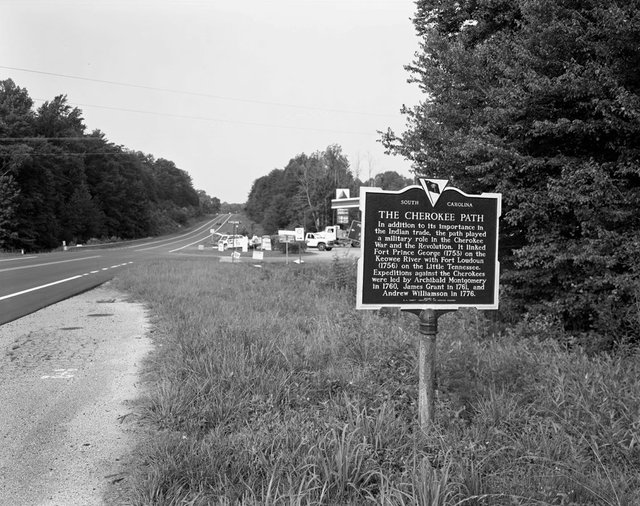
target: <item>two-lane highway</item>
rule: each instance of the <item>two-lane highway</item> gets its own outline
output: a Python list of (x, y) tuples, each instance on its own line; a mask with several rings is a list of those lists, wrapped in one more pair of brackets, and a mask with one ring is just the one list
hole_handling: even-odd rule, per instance
[(221, 215), (183, 234), (127, 243), (117, 247), (90, 247), (46, 254), (18, 256), (0, 260), (0, 325), (87, 290), (103, 283), (125, 268), (133, 263), (176, 252), (191, 245), (206, 241), (211, 235), (210, 229), (218, 230), (233, 216)]

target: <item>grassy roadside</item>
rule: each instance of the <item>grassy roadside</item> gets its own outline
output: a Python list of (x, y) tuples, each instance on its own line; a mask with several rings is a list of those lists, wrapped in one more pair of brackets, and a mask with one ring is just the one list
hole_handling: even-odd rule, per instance
[(150, 385), (139, 412), (154, 434), (140, 449), (143, 454), (131, 495), (132, 504), (190, 505), (231, 504), (540, 505), (640, 505), (640, 367), (637, 356), (589, 358), (579, 351), (566, 351), (548, 337), (558, 334), (550, 322), (532, 321), (502, 335), (493, 337), (480, 313), (462, 311), (442, 317), (439, 324), (437, 428), (425, 435), (417, 429), (416, 317), (404, 315), (354, 311), (355, 267), (343, 260), (329, 265), (303, 266), (228, 264), (199, 260), (177, 259), (134, 266), (117, 281), (117, 286), (148, 304), (155, 323), (155, 349), (147, 364)]

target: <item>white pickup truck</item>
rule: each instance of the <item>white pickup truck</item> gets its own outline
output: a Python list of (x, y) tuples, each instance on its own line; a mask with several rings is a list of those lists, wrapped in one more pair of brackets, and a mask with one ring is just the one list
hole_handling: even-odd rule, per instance
[(334, 241), (327, 238), (325, 234), (321, 232), (307, 232), (305, 238), (305, 242), (308, 248), (316, 248), (320, 251), (330, 251), (334, 245)]

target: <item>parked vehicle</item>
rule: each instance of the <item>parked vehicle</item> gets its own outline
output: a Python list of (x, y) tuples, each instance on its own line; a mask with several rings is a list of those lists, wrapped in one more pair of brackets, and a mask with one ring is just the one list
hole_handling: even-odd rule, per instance
[(260, 249), (260, 248), (262, 244), (262, 239), (258, 237), (258, 236), (254, 234), (252, 238), (248, 240), (248, 245), (249, 249)]
[(321, 233), (329, 240), (336, 242), (341, 238), (341, 229), (339, 225), (332, 225), (326, 227)]
[(321, 232), (308, 232), (305, 237), (305, 242), (308, 248), (316, 248), (320, 251), (331, 251), (335, 244), (334, 240), (328, 238), (325, 233)]
[(230, 248), (242, 248), (244, 244), (247, 244), (248, 238), (244, 236), (240, 235), (222, 235), (218, 242), (218, 246), (222, 245), (223, 249), (226, 250)]
[(342, 246), (345, 247), (359, 247), (360, 243), (360, 222), (356, 222), (354, 221), (349, 229), (350, 230), (344, 230), (338, 225), (327, 226), (323, 231), (318, 233), (322, 234), (327, 241), (333, 242), (333, 246), (338, 247)]

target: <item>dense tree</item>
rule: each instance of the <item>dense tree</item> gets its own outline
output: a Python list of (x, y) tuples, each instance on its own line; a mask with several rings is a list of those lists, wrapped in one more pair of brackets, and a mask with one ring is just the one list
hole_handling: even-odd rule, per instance
[(311, 230), (318, 230), (333, 223), (333, 212), (331, 208), (331, 201), (335, 196), (336, 188), (348, 188), (355, 191), (357, 186), (349, 167), (349, 162), (338, 145), (330, 145), (323, 151), (316, 152), (309, 156), (303, 153), (290, 160), (285, 169), (274, 169), (271, 173), (256, 180), (253, 185), (246, 204), (246, 211), (249, 217), (260, 224), (268, 234), (279, 229), (301, 226)]
[(35, 115), (32, 109), (33, 103), (26, 90), (15, 85), (13, 81), (9, 79), (0, 82), (0, 138), (6, 141), (13, 139), (17, 142), (23, 138), (33, 135), (33, 126)]
[(355, 189), (355, 181), (349, 167), (349, 162), (338, 145), (329, 145), (324, 152), (317, 152), (302, 164), (299, 176), (299, 182), (296, 201), (301, 205), (301, 210), (308, 210), (311, 215), (313, 224), (316, 230), (321, 230), (324, 226), (333, 224), (331, 205), (331, 199), (335, 198), (337, 188), (344, 188)]
[(395, 191), (400, 190), (414, 183), (413, 178), (406, 178), (394, 171), (386, 171), (375, 175), (375, 176), (363, 183), (363, 186), (369, 186), (381, 188), (382, 190)]
[(93, 237), (99, 237), (101, 230), (100, 228), (103, 218), (96, 206), (93, 198), (90, 193), (89, 187), (85, 181), (80, 181), (65, 203), (60, 215), (60, 219), (62, 227), (62, 239), (68, 242), (79, 240), (83, 242)]
[(220, 212), (224, 214), (231, 214), (242, 213), (245, 209), (245, 204), (241, 203), (234, 203), (222, 202), (220, 205)]
[(8, 248), (18, 237), (17, 212), (17, 202), (20, 194), (20, 190), (11, 173), (0, 174), (0, 249)]
[(388, 150), (412, 160), (417, 173), (447, 178), (467, 192), (501, 191), (504, 209), (501, 227), (501, 258), (508, 293), (523, 311), (543, 310), (561, 319), (567, 329), (601, 336), (609, 343), (619, 340), (640, 338), (640, 316), (637, 309), (640, 291), (638, 258), (640, 254), (640, 93), (640, 2), (601, 0), (418, 0), (414, 23), (421, 40), (421, 50), (408, 70), (425, 95), (423, 103), (405, 110), (408, 128), (400, 136), (389, 130), (382, 139)]
[(99, 130), (87, 135), (81, 111), (68, 105), (65, 95), (59, 95), (33, 111), (33, 102), (26, 91), (10, 80), (0, 81), (0, 248), (37, 250), (55, 248), (63, 241), (84, 242), (92, 238), (109, 237), (134, 238), (168, 231), (186, 224), (188, 219), (199, 214), (216, 211), (220, 202), (194, 190), (189, 174), (175, 166), (173, 162), (125, 149), (110, 143)]
[(47, 101), (38, 109), (34, 123), (37, 134), (49, 139), (58, 138), (69, 138), (73, 139), (82, 136), (85, 130), (85, 126), (83, 122), (82, 113), (78, 108), (72, 108), (67, 103), (67, 98), (63, 95), (58, 95), (51, 102)]
[(21, 169), (30, 159), (31, 150), (24, 140), (34, 134), (34, 114), (32, 110), (33, 102), (28, 95), (27, 91), (16, 86), (12, 80), (0, 81), (0, 140), (0, 195), (0, 248), (12, 247), (19, 234), (18, 209), (21, 191), (17, 176)]
[(199, 200), (196, 192), (193, 188), (191, 178), (188, 173), (176, 167), (172, 161), (162, 159), (158, 159), (153, 164), (158, 199), (161, 201), (169, 201), (182, 207), (193, 206), (198, 205)]
[(254, 221), (260, 224), (267, 233), (271, 233), (280, 228), (277, 218), (275, 220), (272, 212), (267, 219), (267, 213), (272, 206), (275, 198), (281, 191), (284, 179), (284, 171), (281, 169), (274, 169), (270, 173), (255, 180), (250, 191), (245, 208), (248, 217)]
[(221, 204), (219, 198), (209, 196), (205, 191), (201, 190), (196, 191), (199, 201), (199, 206), (203, 214), (215, 214), (220, 212)]

